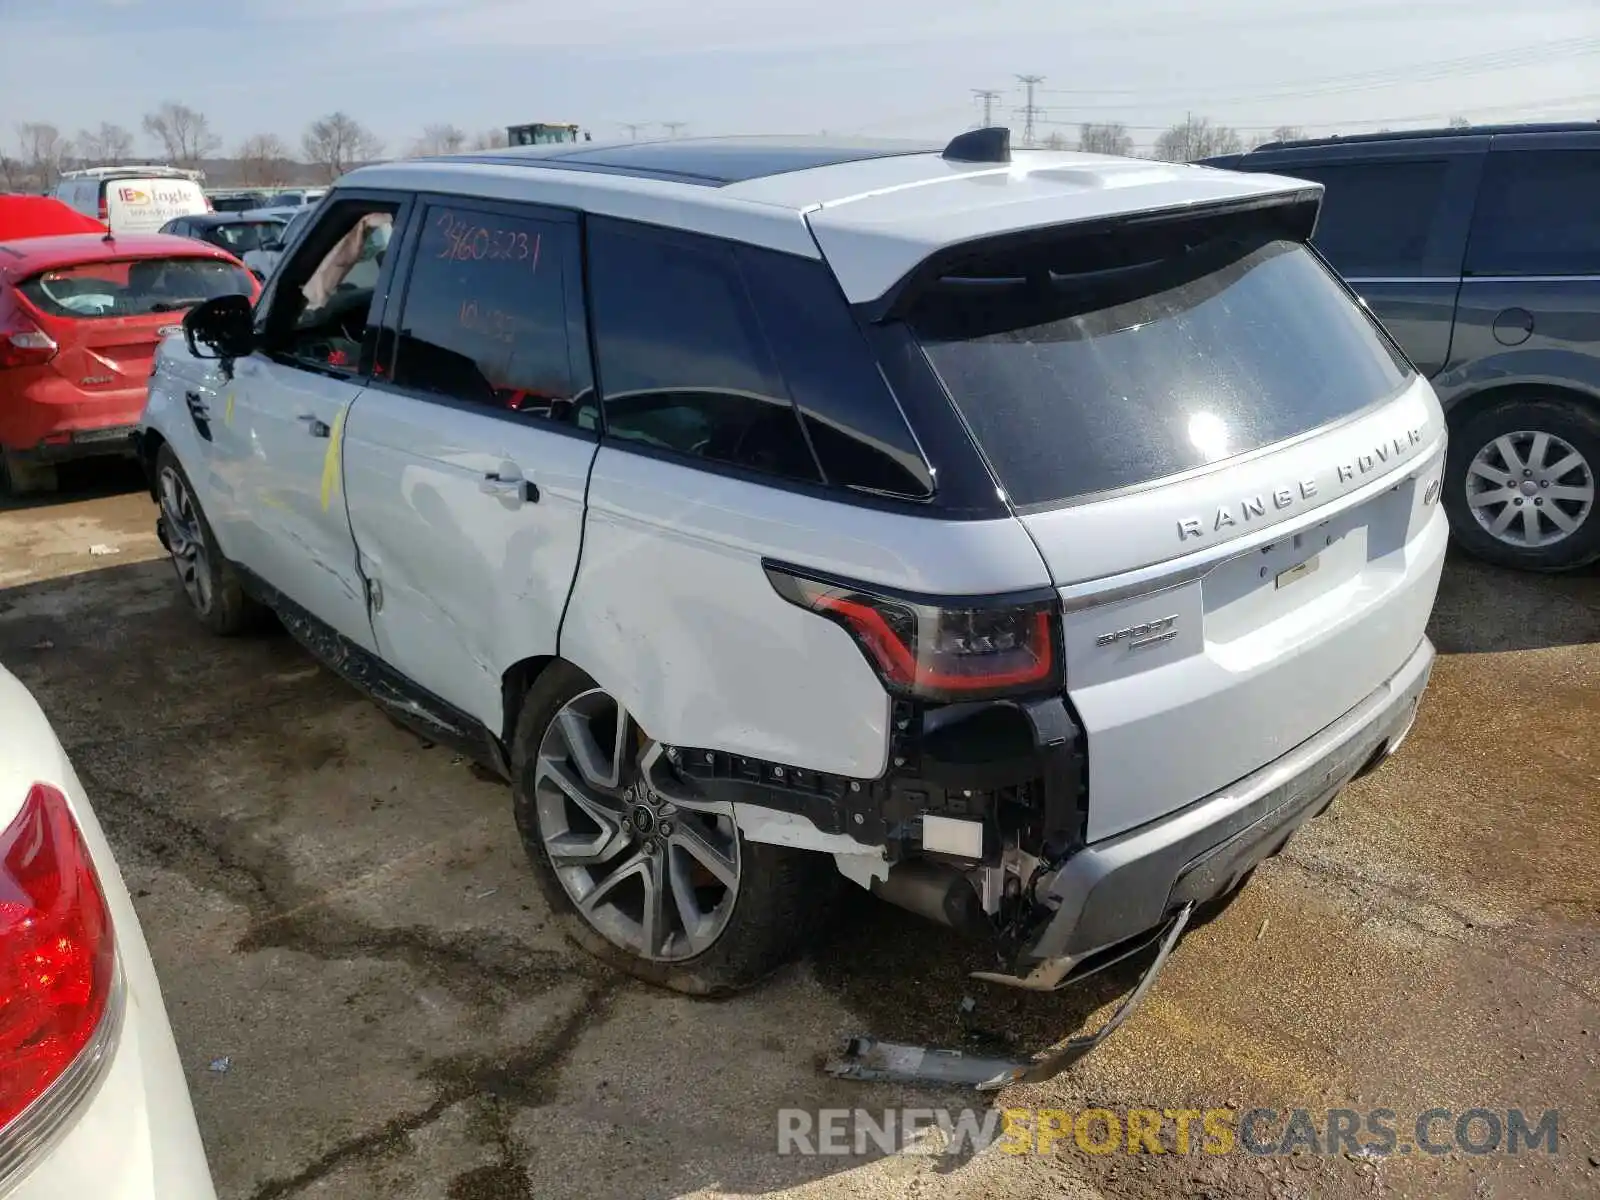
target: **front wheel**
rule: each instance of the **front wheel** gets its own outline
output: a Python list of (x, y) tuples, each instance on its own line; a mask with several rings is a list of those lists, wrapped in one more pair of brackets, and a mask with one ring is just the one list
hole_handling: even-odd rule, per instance
[(221, 553), (188, 478), (170, 447), (162, 444), (156, 459), (157, 496), (161, 514), (163, 539), (191, 608), (203, 625), (220, 636), (232, 636), (255, 626), (262, 610), (243, 593), (237, 574)]
[(1600, 515), (1596, 511), (1596, 475), (1600, 468), (1600, 414), (1576, 403), (1550, 399), (1508, 399), (1488, 406), (1453, 429), (1444, 486), (1445, 503), (1456, 540), (1473, 555), (1502, 566), (1549, 572), (1575, 569), (1600, 558)]
[(725, 993), (755, 984), (792, 958), (816, 928), (837, 889), (838, 874), (822, 855), (747, 841), (739, 831), (730, 806), (704, 801), (676, 783), (656, 744), (615, 698), (573, 665), (557, 662), (541, 675), (524, 700), (512, 746), (515, 818), (537, 882), (567, 935), (582, 948), (615, 968), (655, 985), (695, 996)]

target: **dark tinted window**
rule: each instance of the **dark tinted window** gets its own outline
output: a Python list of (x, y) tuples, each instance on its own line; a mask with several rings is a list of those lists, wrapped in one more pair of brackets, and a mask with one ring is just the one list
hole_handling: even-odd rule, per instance
[(932, 477), (902, 413), (828, 269), (820, 261), (746, 247), (739, 250), (747, 282), (779, 371), (797, 407), (828, 483), (909, 497), (924, 498), (932, 494)]
[(1504, 151), (1489, 154), (1475, 214), (1467, 270), (1478, 275), (1571, 275), (1600, 273), (1600, 151)]
[(281, 236), (283, 224), (275, 221), (263, 221), (255, 222), (241, 221), (216, 224), (211, 227), (207, 239), (237, 255), (260, 248), (277, 240)]
[(759, 324), (731, 243), (594, 218), (589, 225), (589, 286), (608, 437), (815, 483), (821, 477)]
[[(1145, 483), (1230, 458), (1319, 427), (1397, 392), (1410, 371), (1344, 290), (1304, 248), (1288, 241), (1242, 242), (1229, 238), (1148, 260), (1081, 274), (1042, 274), (1029, 282), (971, 278), (935, 286), (910, 317), (932, 363), (1015, 503), (1030, 506)], [(1108, 236), (1077, 251), (1079, 257), (1111, 252)]]
[(1398, 160), (1345, 165), (1273, 165), (1273, 172), (1322, 182), (1326, 191), (1313, 242), (1320, 252), (1346, 277), (1413, 276), (1423, 274), (1430, 234), (1444, 197), (1448, 162), (1444, 160)]
[(586, 368), (575, 369), (569, 332), (573, 319), (567, 276), (578, 250), (574, 224), (465, 208), (435, 206), (427, 209), (403, 308), (393, 376), (397, 384), (495, 408), (592, 428), (595, 423), (592, 407), (579, 408), (589, 390)]

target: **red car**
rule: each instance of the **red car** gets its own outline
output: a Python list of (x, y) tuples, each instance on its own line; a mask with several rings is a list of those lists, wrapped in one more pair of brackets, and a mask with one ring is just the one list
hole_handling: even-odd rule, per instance
[(141, 411), (156, 347), (163, 337), (179, 330), (186, 310), (205, 299), (226, 294), (258, 295), (259, 284), (237, 259), (219, 249), (185, 238), (155, 234), (114, 237), (104, 232), (12, 237), (0, 220), (0, 471), (12, 494), (54, 488), (56, 463), (74, 458), (131, 453), (127, 437)]

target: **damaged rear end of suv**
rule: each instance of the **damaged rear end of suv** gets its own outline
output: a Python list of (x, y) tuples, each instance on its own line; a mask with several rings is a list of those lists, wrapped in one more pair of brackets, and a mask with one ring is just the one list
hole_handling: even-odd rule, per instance
[[(871, 781), (698, 747), (668, 747), (673, 773), (703, 797), (728, 799), (755, 826), (761, 812), (799, 815), (822, 836), (792, 843), (832, 849), (841, 871), (878, 896), (993, 945), (992, 982), (1053, 990), (1170, 935), (1193, 908), (1223, 900), (1347, 784), (1393, 752), (1409, 730), (1434, 657), (1425, 632), (1442, 568), (1447, 532), (1438, 497), (1446, 432), (1430, 385), (1309, 246), (1321, 190), (1301, 183), (1089, 158), (1017, 156), (990, 138), (991, 173), (872, 192), (813, 210), (808, 223), (914, 429), (948, 412), (974, 451), (971, 462), (1041, 561), (1038, 588), (938, 596), (884, 583), (907, 548), (884, 544), (878, 579), (847, 578), (772, 554), (762, 561), (775, 594), (850, 636), (888, 695), (886, 770)], [(975, 553), (955, 537), (948, 553)]]

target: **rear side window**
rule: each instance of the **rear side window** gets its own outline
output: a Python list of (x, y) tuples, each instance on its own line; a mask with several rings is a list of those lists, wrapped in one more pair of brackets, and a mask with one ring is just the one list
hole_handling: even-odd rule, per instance
[(396, 385), (454, 398), (508, 413), (590, 428), (596, 425), (585, 351), (575, 356), (572, 331), (581, 328), (581, 314), (568, 286), (569, 273), (577, 261), (576, 224), (499, 211), (433, 205), (426, 212), (404, 303), (393, 375)]
[(247, 270), (219, 260), (176, 257), (105, 261), (46, 271), (20, 285), (21, 294), (42, 313), (50, 316), (80, 318), (118, 318), (184, 310), (213, 297), (233, 294), (254, 295), (255, 283)]
[(1442, 160), (1393, 160), (1345, 165), (1273, 166), (1274, 172), (1324, 183), (1325, 195), (1313, 241), (1317, 248), (1340, 273), (1347, 277), (1409, 277), (1424, 274), (1429, 238), (1444, 200), (1449, 162)]
[(1513, 275), (1548, 276), (1600, 274), (1600, 151), (1586, 150), (1504, 151), (1489, 154), (1475, 214), (1466, 270), (1473, 275)]
[(779, 371), (796, 406), (827, 483), (878, 493), (920, 499), (933, 495), (933, 477), (894, 396), (827, 267), (820, 261), (744, 246), (738, 250), (747, 283)]
[(1060, 269), (1025, 281), (968, 276), (938, 284), (922, 297), (909, 319), (928, 357), (1015, 505), (1043, 505), (1151, 482), (1231, 458), (1309, 431), (1394, 395), (1409, 380), (1411, 368), (1315, 257), (1294, 241), (1216, 239), (1144, 262), (1135, 243), (1117, 262), (1110, 236), (1055, 254)]
[(588, 222), (589, 286), (607, 435), (619, 440), (807, 482), (822, 479), (757, 318), (732, 243), (596, 218)]

